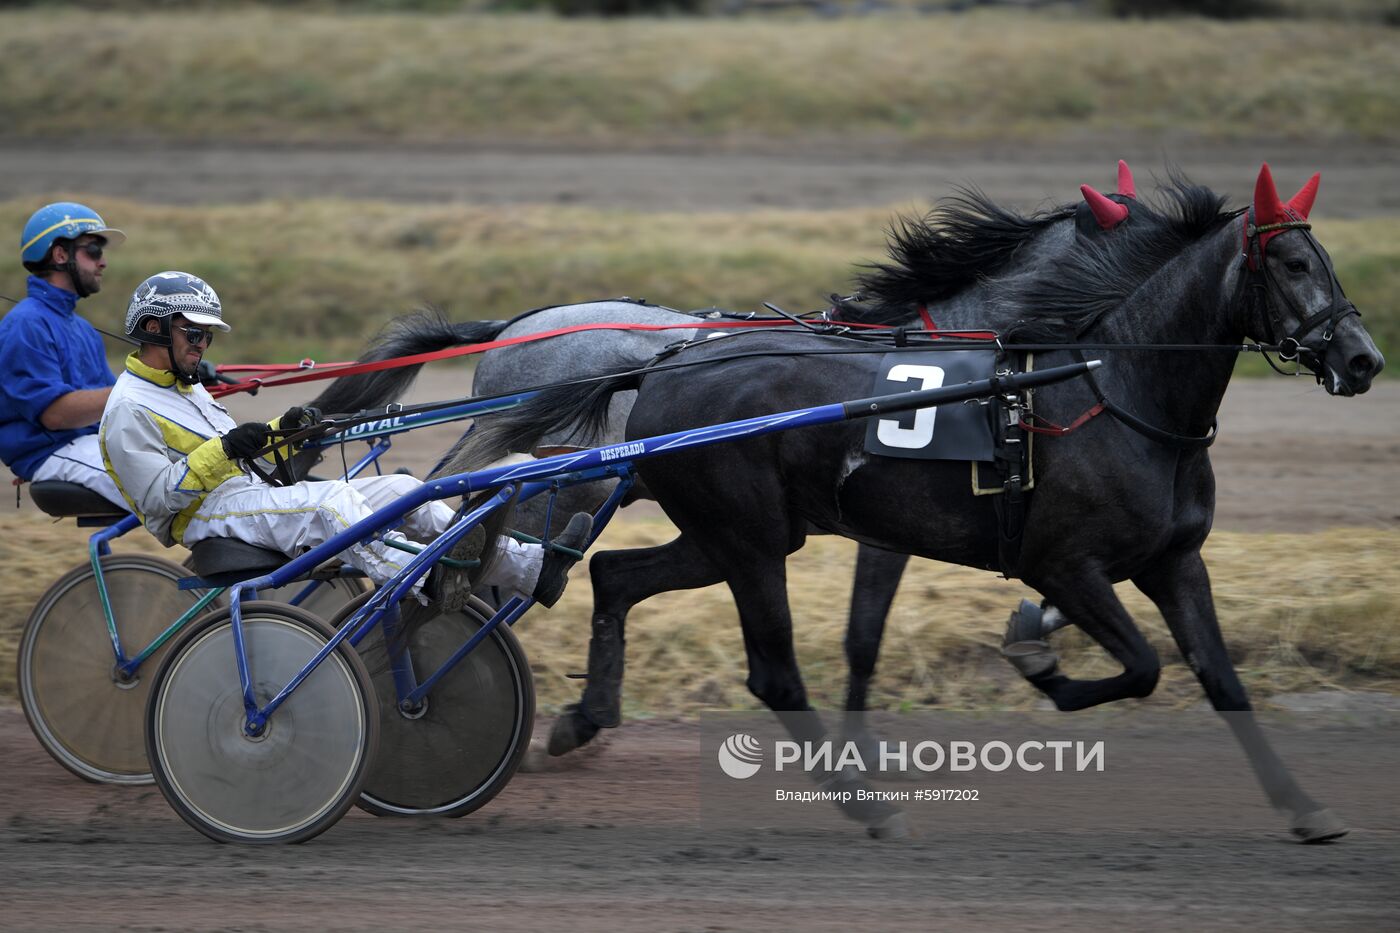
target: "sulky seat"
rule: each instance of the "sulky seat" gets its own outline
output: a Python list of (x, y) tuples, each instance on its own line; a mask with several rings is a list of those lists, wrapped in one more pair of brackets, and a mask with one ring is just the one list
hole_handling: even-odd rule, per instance
[(41, 510), (51, 516), (63, 518), (100, 519), (113, 524), (129, 514), (90, 488), (75, 483), (51, 480), (30, 483), (30, 498)]
[(210, 538), (197, 542), (191, 549), (191, 557), (188, 565), (198, 577), (213, 586), (229, 586), (247, 579), (269, 573), (285, 565), (290, 559), (282, 552), (256, 546), (231, 538)]

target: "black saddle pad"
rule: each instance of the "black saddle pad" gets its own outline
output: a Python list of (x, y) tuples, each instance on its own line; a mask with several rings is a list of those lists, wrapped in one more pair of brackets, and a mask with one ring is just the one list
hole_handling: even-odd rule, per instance
[[(883, 456), (915, 459), (989, 461), (994, 460), (992, 431), (986, 408), (976, 402), (943, 406), (902, 413), (885, 418), (869, 418), (865, 446), (867, 452)], [(888, 354), (881, 358), (872, 395), (882, 395), (948, 386), (989, 378), (995, 370), (996, 356), (994, 351), (977, 349)]]
[(51, 480), (30, 483), (31, 500), (44, 512), (55, 517), (96, 517), (109, 518), (115, 521), (124, 517), (127, 513), (101, 495), (82, 485), (69, 482)]
[(225, 586), (275, 570), (288, 562), (289, 558), (281, 552), (263, 548), (230, 538), (209, 538), (196, 543), (191, 549), (190, 567), (197, 576), (216, 586)]

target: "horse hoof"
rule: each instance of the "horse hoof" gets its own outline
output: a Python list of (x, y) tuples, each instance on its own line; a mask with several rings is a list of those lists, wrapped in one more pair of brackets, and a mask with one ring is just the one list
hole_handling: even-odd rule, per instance
[(559, 756), (550, 755), (547, 740), (537, 737), (532, 739), (519, 767), (519, 771), (527, 773), (545, 773), (556, 774), (588, 768), (597, 757), (604, 754), (607, 744), (599, 737), (572, 752)]
[(1044, 639), (1043, 625), (1043, 612), (1039, 605), (1022, 598), (1017, 609), (1012, 612), (1008, 620), (1002, 644), (1008, 646), (1016, 643), (1038, 641)]
[(1058, 656), (1048, 643), (1042, 640), (1029, 640), (1004, 644), (1001, 650), (1002, 655), (1012, 664), (1023, 677), (1030, 679), (1054, 671), (1058, 662)]
[(1344, 837), (1349, 831), (1349, 827), (1329, 809), (1322, 809), (1305, 815), (1296, 819), (1291, 828), (1292, 833), (1303, 843), (1308, 844), (1325, 842)]
[(902, 811), (896, 811), (888, 816), (867, 826), (867, 833), (872, 839), (883, 840), (898, 840), (911, 838), (913, 834), (908, 822), (907, 817)]
[(548, 737), (547, 754), (552, 757), (562, 756), (586, 744), (596, 736), (599, 728), (584, 717), (579, 711), (577, 705), (570, 705), (556, 720)]

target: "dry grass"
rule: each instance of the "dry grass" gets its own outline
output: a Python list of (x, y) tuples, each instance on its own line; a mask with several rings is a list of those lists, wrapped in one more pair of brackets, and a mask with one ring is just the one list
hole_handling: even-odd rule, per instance
[[(19, 638), (29, 614), (46, 588), (72, 568), (87, 561), (87, 542), (92, 530), (77, 528), (72, 521), (59, 522), (28, 512), (0, 517), (0, 695), (12, 699), (17, 696), (16, 679), (16, 654)], [(116, 550), (122, 553), (145, 553), (180, 562), (188, 553), (183, 549), (167, 549), (144, 531), (138, 530), (119, 541)]]
[[(1341, 529), (1301, 535), (1216, 534), (1205, 551), (1223, 628), (1242, 677), (1254, 696), (1326, 687), (1400, 691), (1400, 571), (1395, 562), (1400, 532)], [(977, 571), (914, 560), (891, 615), (871, 702), (880, 708), (1000, 709), (1032, 706), (1038, 698), (996, 654), (1003, 623), (1026, 588)], [(693, 713), (703, 708), (747, 708), (755, 705), (744, 686), (747, 665), (729, 590), (713, 588), (660, 596), (636, 608), (629, 621), (626, 705), (629, 715)], [(846, 540), (818, 537), (790, 559), (789, 574), (799, 656), (810, 693), (819, 706), (839, 706), (843, 699), (845, 665), (842, 646), (855, 546)], [(0, 696), (14, 697), (14, 645), (30, 608), (51, 580), (82, 558), (86, 534), (68, 524), (53, 524), (26, 514), (0, 518)], [(547, 710), (575, 700), (579, 684), (564, 675), (584, 669), (591, 600), (586, 574), (579, 572), (558, 608), (529, 616), (518, 629), (534, 666), (540, 702)], [(1178, 657), (1160, 618), (1130, 586), (1119, 590), (1168, 666), (1152, 705), (1187, 705), (1200, 700), (1200, 688)], [(624, 517), (607, 529), (601, 548), (659, 545), (675, 533), (664, 520)], [(1079, 677), (1113, 674), (1114, 664), (1075, 630), (1055, 636), (1067, 670)], [(152, 539), (136, 531), (117, 548), (167, 554)]]
[[(884, 17), (835, 21), (779, 19), (564, 21), (545, 16), (417, 15), (341, 15), (249, 8), (185, 12), (101, 13), (85, 8), (0, 14), (0, 126), (11, 135), (323, 143), (349, 139), (442, 142), (491, 139), (605, 141), (609, 147), (761, 139), (884, 139), (896, 144), (982, 139), (1045, 139), (1068, 134), (1144, 132), (1226, 137), (1395, 138), (1400, 126), (1400, 58), (1394, 55), (1394, 30), (1368, 23), (1311, 21), (1221, 23), (1193, 18), (1122, 22), (1068, 14), (985, 11), (957, 17)], [(33, 67), (36, 61), (83, 61), (81, 82), (67, 69)]]
[[(132, 235), (108, 275), (102, 294), (84, 303), (84, 312), (98, 327), (117, 328), (135, 284), (157, 271), (176, 267), (204, 276), (218, 289), (235, 330), (213, 350), (217, 362), (287, 362), (308, 356), (325, 361), (351, 357), (383, 320), (426, 302), (445, 307), (455, 319), (507, 318), (528, 308), (628, 294), (684, 309), (711, 306), (756, 310), (765, 299), (798, 311), (824, 306), (825, 294), (850, 287), (857, 264), (883, 257), (886, 228), (896, 208), (825, 211), (679, 212), (647, 213), (547, 206), (427, 206), (369, 202), (309, 201), (187, 207), (154, 206), (96, 198), (103, 214)], [(1318, 222), (1316, 232), (1335, 258), (1348, 295), (1364, 310), (1366, 325), (1388, 356), (1400, 342), (1400, 218)], [(0, 229), (20, 230), (34, 202), (0, 202)], [(0, 267), (0, 294), (18, 296), (23, 290), (23, 269), (3, 263)], [(355, 231), (354, 235), (336, 234), (329, 248), (326, 231)], [(918, 213), (926, 205), (905, 205), (904, 210)]]

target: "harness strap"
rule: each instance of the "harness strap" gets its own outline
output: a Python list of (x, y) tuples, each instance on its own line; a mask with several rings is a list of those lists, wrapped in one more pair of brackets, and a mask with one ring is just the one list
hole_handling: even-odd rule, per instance
[[(1181, 435), (1158, 428), (1144, 421), (1107, 398), (1098, 384), (1091, 370), (1084, 376), (1099, 403), (1106, 411), (1121, 422), (1141, 435), (1165, 445), (1181, 448), (1203, 448), (1211, 446), (1214, 442), (1218, 433), (1218, 419), (1213, 417), (1211, 426), (1205, 435), (1197, 436)], [(1072, 352), (1079, 362), (1085, 361), (1082, 352), (1077, 349)]]
[[(1311, 233), (1311, 225), (1291, 210), (1287, 210), (1288, 220), (1256, 226), (1249, 221), (1253, 215), (1252, 208), (1245, 210), (1243, 231), (1246, 272), (1245, 288), (1252, 298), (1253, 311), (1259, 315), (1259, 325), (1266, 328), (1281, 362), (1300, 362), (1308, 368), (1320, 384), (1323, 380), (1320, 367), (1338, 325), (1351, 314), (1361, 315), (1356, 307), (1345, 300), (1345, 294), (1335, 272), (1324, 258), (1320, 246)], [(1282, 231), (1303, 230), (1308, 245), (1319, 263), (1329, 269), (1331, 296), (1328, 306), (1310, 315), (1288, 298), (1286, 303), (1300, 319), (1291, 332), (1280, 338), (1279, 331), (1283, 324), (1272, 299), (1274, 282), (1264, 258), (1268, 240)], [(1302, 340), (1324, 323), (1321, 351), (1305, 347)], [(1265, 353), (1264, 359), (1277, 373), (1297, 376), (1298, 370), (1288, 372)], [(1301, 358), (1308, 353), (1319, 365), (1315, 366)]]
[(1242, 242), (1242, 251), (1246, 258), (1248, 268), (1252, 271), (1259, 271), (1262, 267), (1263, 254), (1269, 237), (1262, 234), (1275, 234), (1282, 231), (1294, 229), (1311, 230), (1311, 223), (1298, 219), (1290, 210), (1289, 215), (1295, 219), (1256, 226), (1251, 222), (1254, 212), (1251, 206), (1243, 211)]
[(938, 330), (930, 314), (926, 305), (920, 303), (917, 310), (926, 330), (933, 332)]
[(1096, 404), (1077, 418), (1067, 426), (1061, 426), (1044, 419), (1038, 419), (1044, 421), (1044, 425), (1036, 425), (1031, 423), (1024, 418), (1036, 417), (1033, 412), (1027, 412), (1023, 419), (1022, 426), (1027, 431), (1038, 434), (1057, 437), (1069, 434), (1081, 427), (1090, 420), (1106, 410), (1105, 404), (1101, 402)]
[(991, 410), (994, 426), (994, 461), (1002, 479), (1002, 494), (994, 499), (993, 506), (998, 519), (998, 561), (1002, 575), (1008, 579), (1018, 578), (1021, 559), (1021, 546), (1030, 496), (1025, 488), (1030, 478), (1029, 438), (1025, 433), (1022, 409), (998, 395), (992, 399)]

